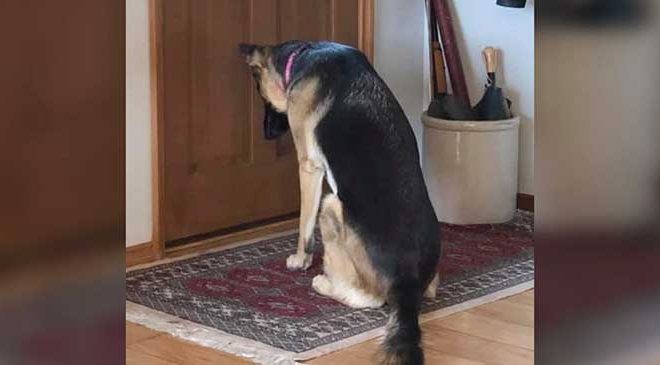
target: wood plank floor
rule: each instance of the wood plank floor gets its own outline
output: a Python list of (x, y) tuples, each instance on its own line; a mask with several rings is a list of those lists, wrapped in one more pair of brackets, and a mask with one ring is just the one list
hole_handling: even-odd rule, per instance
[[(514, 365), (533, 364), (534, 339), (533, 316), (534, 291), (531, 290), (511, 297), (477, 307), (423, 324), (426, 363), (430, 365)], [(209, 364), (246, 365), (250, 362), (234, 356), (205, 348), (135, 324), (126, 322), (126, 361), (127, 365), (178, 364), (184, 365)], [(327, 355), (305, 362), (314, 365), (360, 365), (373, 364), (380, 340), (376, 339)]]

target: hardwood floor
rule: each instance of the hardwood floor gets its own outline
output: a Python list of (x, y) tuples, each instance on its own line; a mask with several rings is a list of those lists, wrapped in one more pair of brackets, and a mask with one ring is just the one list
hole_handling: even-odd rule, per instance
[[(426, 363), (430, 365), (512, 365), (533, 364), (534, 347), (533, 308), (535, 291), (531, 290), (514, 296), (477, 307), (423, 324)], [(135, 324), (126, 322), (126, 364), (131, 365), (174, 364), (197, 365), (214, 364), (245, 365), (252, 363), (235, 356), (205, 348)], [(343, 350), (305, 362), (314, 365), (361, 365), (374, 363), (374, 356), (378, 349), (379, 338)]]

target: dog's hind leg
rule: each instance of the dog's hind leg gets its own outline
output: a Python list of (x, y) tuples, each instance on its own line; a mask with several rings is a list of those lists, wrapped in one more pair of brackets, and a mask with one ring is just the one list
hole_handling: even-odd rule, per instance
[(437, 288), (439, 281), (439, 276), (437, 272), (434, 277), (426, 289), (424, 293), (424, 297), (427, 298), (431, 299), (435, 299), (437, 292)]
[(323, 201), (323, 205), (320, 217), (320, 225), (324, 248), (324, 274), (316, 276), (313, 280), (312, 286), (319, 294), (330, 297), (344, 304), (354, 308), (378, 308), (384, 304), (384, 299), (368, 291), (369, 285), (356, 265), (347, 239), (350, 239), (348, 229), (344, 224), (343, 219), (342, 205), (337, 196), (330, 193)]

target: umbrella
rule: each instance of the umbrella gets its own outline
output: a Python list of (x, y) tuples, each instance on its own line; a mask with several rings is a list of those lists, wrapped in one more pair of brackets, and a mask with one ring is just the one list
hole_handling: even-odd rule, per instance
[(476, 114), (480, 120), (502, 120), (511, 118), (512, 114), (510, 108), (512, 103), (505, 96), (503, 90), (497, 86), (496, 72), (497, 66), (497, 51), (491, 47), (486, 47), (483, 52), (484, 58), (486, 65), (488, 80), (485, 93), (474, 109)]

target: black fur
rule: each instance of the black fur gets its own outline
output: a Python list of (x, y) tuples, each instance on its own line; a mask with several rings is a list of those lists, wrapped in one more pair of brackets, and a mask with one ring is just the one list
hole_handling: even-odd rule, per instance
[(241, 43), (238, 48), (240, 53), (245, 56), (252, 54), (258, 47), (257, 45)]
[(263, 124), (264, 128), (264, 135), (265, 139), (270, 140), (276, 139), (286, 133), (289, 129), (289, 124), (287, 116), (285, 114), (277, 112), (269, 103), (265, 103), (264, 120)]
[(423, 352), (420, 346), (421, 338), (421, 330), (418, 322), (418, 318), (422, 297), (423, 288), (420, 286), (420, 282), (416, 280), (402, 280), (395, 281), (390, 291), (388, 302), (392, 309), (390, 322), (391, 322), (384, 344), (385, 350), (385, 364), (408, 365), (424, 364), (424, 359)]
[[(329, 42), (308, 43), (304, 51), (296, 57), (289, 88), (294, 87), (296, 82), (304, 78), (315, 77), (320, 79), (319, 101), (330, 96), (333, 100), (327, 113), (317, 126), (315, 135), (337, 184), (339, 198), (343, 204), (347, 221), (363, 238), (367, 252), (375, 268), (392, 283), (388, 298), (395, 324), (385, 343), (386, 362), (393, 364), (423, 364), (423, 355), (420, 347), (421, 333), (417, 319), (424, 290), (435, 274), (440, 254), (440, 242), (438, 222), (430, 201), (422, 174), (417, 145), (413, 131), (401, 107), (392, 93), (361, 52), (351, 47)], [(283, 76), (288, 56), (304, 43), (293, 41), (276, 46), (273, 50), (274, 64)]]

